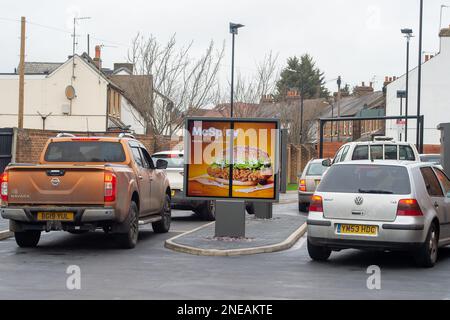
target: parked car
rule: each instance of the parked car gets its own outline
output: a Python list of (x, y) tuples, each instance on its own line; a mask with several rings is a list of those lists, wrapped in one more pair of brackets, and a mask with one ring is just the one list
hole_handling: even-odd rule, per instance
[(38, 244), (42, 231), (66, 231), (77, 234), (102, 229), (106, 232), (115, 234), (123, 248), (134, 248), (138, 240), (139, 225), (151, 223), (156, 234), (169, 232), (171, 221), (170, 196), (171, 192), (168, 179), (164, 170), (167, 166), (167, 161), (159, 160), (155, 165), (143, 144), (129, 135), (122, 134), (118, 137), (78, 137), (62, 133), (58, 137), (49, 139), (41, 155), (39, 164), (10, 164), (1, 177), (1, 192), (2, 204), (0, 211), (3, 218), (10, 220), (10, 228), (14, 233), (17, 244), (21, 247), (34, 247)]
[(420, 154), (420, 158), (421, 162), (432, 163), (436, 165), (442, 165), (441, 160), (441, 155), (439, 154)]
[(163, 160), (167, 161), (168, 165), (167, 170), (167, 176), (169, 180), (172, 194), (171, 193), (172, 198), (171, 205), (173, 209), (189, 210), (193, 211), (205, 220), (210, 221), (215, 221), (215, 201), (211, 201), (189, 200), (184, 197), (183, 191), (184, 169), (184, 151), (165, 151), (163, 152), (155, 153), (152, 157), (154, 161)]
[(324, 174), (328, 168), (322, 164), (324, 159), (312, 159), (306, 166), (299, 179), (299, 188), (298, 192), (299, 202), (299, 212), (307, 212), (311, 199)]
[(312, 259), (322, 261), (327, 260), (332, 252), (350, 248), (384, 250), (403, 250), (411, 252), (420, 266), (431, 267), (436, 263), (438, 248), (450, 244), (450, 181), (443, 171), (430, 164), (406, 162), (386, 161), (373, 163), (368, 160), (334, 164), (327, 172), (312, 199), (308, 221), (308, 251)]
[(420, 157), (415, 145), (411, 143), (393, 141), (393, 139), (385, 137), (376, 137), (375, 141), (357, 142), (351, 142), (343, 145), (337, 152), (333, 160), (325, 160), (323, 165), (330, 165), (342, 162), (362, 160), (394, 160), (405, 161), (420, 162)]

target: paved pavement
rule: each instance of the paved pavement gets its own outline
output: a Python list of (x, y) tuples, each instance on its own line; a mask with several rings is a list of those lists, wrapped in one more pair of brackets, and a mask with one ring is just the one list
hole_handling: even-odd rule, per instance
[[(184, 231), (189, 230), (204, 224), (190, 213), (177, 210), (171, 234), (156, 235), (148, 229), (141, 231), (139, 246), (134, 250), (117, 250), (112, 237), (99, 233), (78, 236), (62, 233), (53, 233), (44, 235), (38, 249), (19, 249), (13, 239), (0, 241), (0, 299), (199, 299), (450, 299), (450, 278), (447, 273), (450, 268), (450, 248), (441, 250), (439, 262), (433, 270), (416, 268), (413, 261), (408, 255), (397, 253), (374, 253), (351, 250), (334, 253), (328, 263), (312, 262), (308, 256), (304, 237), (290, 250), (276, 253), (234, 257), (204, 257), (178, 253), (164, 248), (164, 241)], [(66, 283), (68, 278), (67, 267), (77, 265), (81, 270), (81, 290), (67, 290)], [(366, 285), (368, 277), (367, 268), (372, 265), (381, 267), (381, 290), (369, 290)], [(275, 211), (298, 217), (297, 204), (277, 205)]]
[(226, 250), (254, 248), (279, 244), (287, 239), (306, 222), (306, 216), (297, 215), (275, 214), (273, 219), (268, 220), (258, 219), (253, 216), (247, 215), (246, 224), (246, 237), (243, 239), (218, 239), (214, 238), (215, 230), (215, 224), (211, 224), (206, 227), (173, 240), (175, 244), (193, 247), (199, 249), (208, 249)]

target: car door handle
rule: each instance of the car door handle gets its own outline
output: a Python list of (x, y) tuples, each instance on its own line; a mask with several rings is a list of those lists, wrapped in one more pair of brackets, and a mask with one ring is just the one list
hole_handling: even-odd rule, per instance
[(435, 201), (434, 206), (435, 208), (439, 208), (439, 204), (436, 202)]
[(139, 180), (143, 180), (143, 176), (138, 176)]

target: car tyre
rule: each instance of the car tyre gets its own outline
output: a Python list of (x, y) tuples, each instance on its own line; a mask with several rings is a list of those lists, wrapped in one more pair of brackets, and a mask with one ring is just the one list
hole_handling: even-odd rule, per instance
[(133, 200), (130, 205), (128, 217), (126, 222), (126, 226), (127, 232), (125, 233), (121, 233), (117, 235), (121, 247), (125, 249), (132, 249), (136, 247), (138, 241), (139, 231), (139, 210), (137, 205)]
[(307, 246), (309, 255), (313, 260), (318, 261), (326, 261), (328, 260), (330, 256), (332, 251), (328, 248), (323, 246), (318, 246), (313, 244), (308, 240)]
[(254, 204), (250, 202), (251, 203), (246, 203), (246, 210), (249, 215), (255, 215), (256, 213), (255, 209)]
[(22, 248), (33, 248), (37, 246), (39, 242), (41, 235), (41, 231), (36, 231), (32, 230), (34, 231), (16, 232), (15, 233), (15, 239), (18, 246)]
[(214, 201), (207, 201), (200, 209), (200, 215), (204, 221), (215, 221), (216, 219), (216, 202)]
[(171, 214), (171, 208), (170, 199), (169, 195), (166, 195), (164, 205), (162, 211), (160, 212), (161, 218), (161, 220), (157, 222), (152, 224), (152, 227), (155, 233), (168, 233), (170, 229), (172, 217)]
[(308, 212), (308, 205), (307, 203), (303, 203), (299, 202), (299, 212), (305, 213)]
[(439, 233), (437, 228), (436, 223), (432, 223), (431, 225), (425, 242), (415, 254), (415, 258), (416, 262), (419, 267), (428, 268), (432, 268), (435, 264), (437, 260), (438, 253)]

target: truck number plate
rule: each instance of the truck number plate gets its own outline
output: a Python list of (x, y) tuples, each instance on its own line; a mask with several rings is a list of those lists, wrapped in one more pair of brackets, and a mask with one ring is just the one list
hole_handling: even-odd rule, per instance
[(74, 221), (74, 213), (72, 212), (38, 212), (37, 219), (39, 221), (66, 221), (70, 222)]

